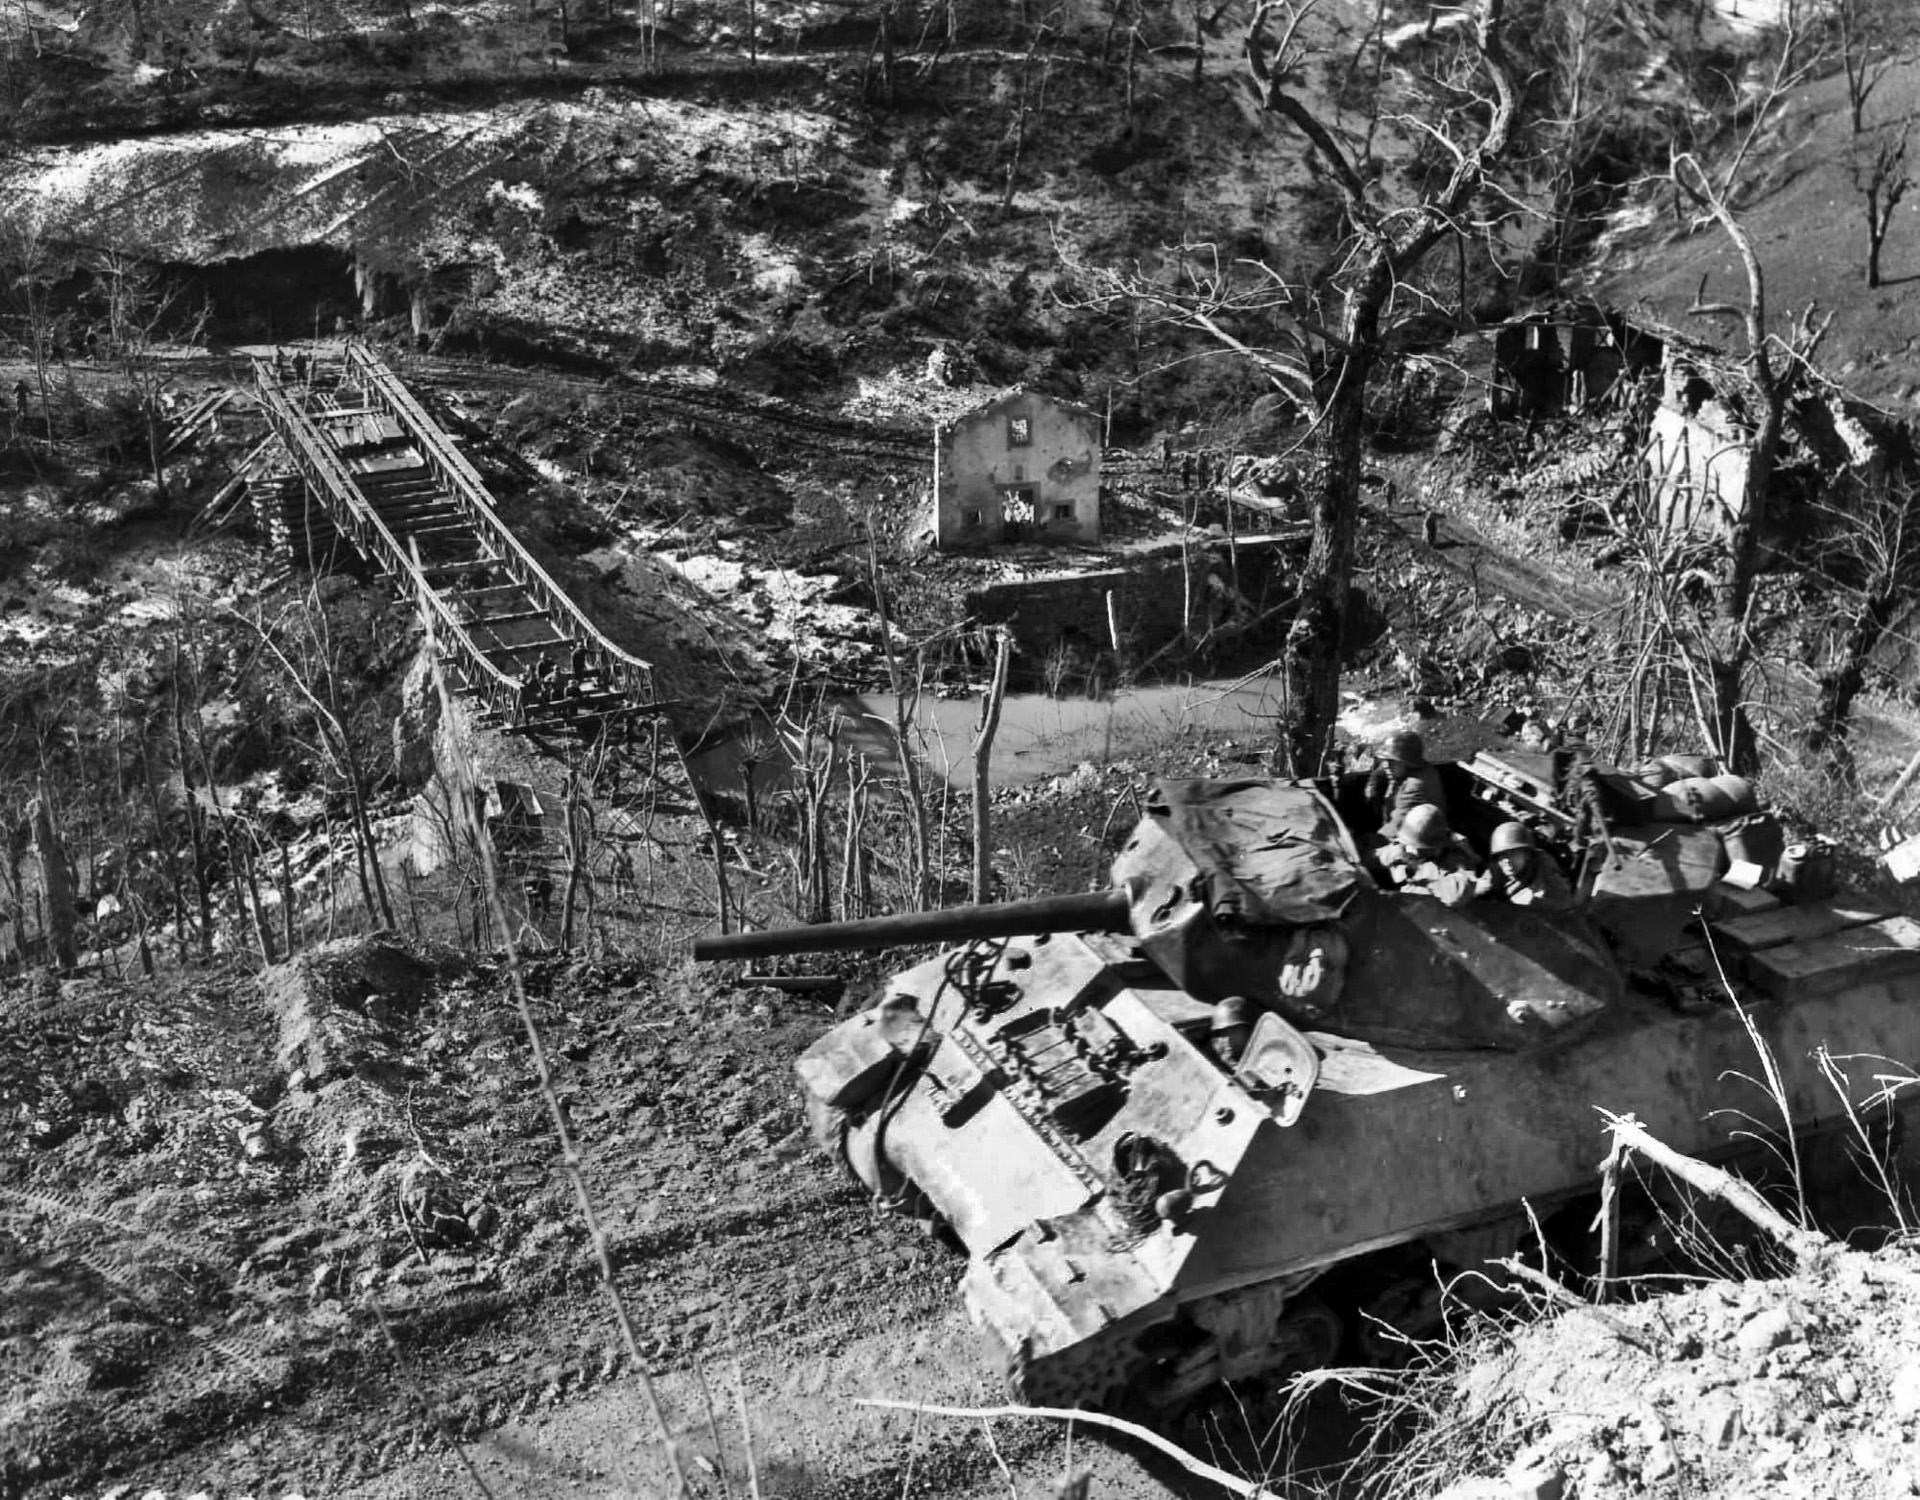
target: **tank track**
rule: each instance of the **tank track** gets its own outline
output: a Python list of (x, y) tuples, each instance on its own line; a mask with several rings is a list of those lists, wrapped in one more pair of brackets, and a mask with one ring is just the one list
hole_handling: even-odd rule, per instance
[[(1042, 1407), (1176, 1412), (1223, 1386), (1245, 1381), (1269, 1381), (1332, 1363), (1337, 1358), (1345, 1332), (1344, 1322), (1331, 1306), (1315, 1294), (1288, 1296), (1268, 1338), (1253, 1351), (1227, 1352), (1205, 1325), (1209, 1312), (1244, 1296), (1244, 1292), (1190, 1304), (1170, 1321), (1126, 1333), (1111, 1332), (1041, 1361), (1033, 1361), (1023, 1345), (1007, 1357), (1009, 1391), (1023, 1404)], [(1269, 1289), (1276, 1300), (1284, 1295), (1277, 1284)]]

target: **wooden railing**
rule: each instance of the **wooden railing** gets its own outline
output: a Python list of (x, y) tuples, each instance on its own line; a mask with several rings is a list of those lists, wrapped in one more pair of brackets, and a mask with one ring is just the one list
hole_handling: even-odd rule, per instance
[(328, 508), (335, 525), (368, 561), (411, 586), (461, 689), (478, 697), (494, 712), (511, 719), (517, 704), (517, 681), (489, 660), (421, 571), (411, 550), (396, 538), (297, 401), (291, 399), (270, 365), (255, 359), (254, 374), (264, 414), (303, 479)]
[(453, 495), (475, 529), (495, 551), (502, 566), (562, 632), (585, 649), (594, 672), (628, 698), (646, 702), (653, 697), (652, 666), (609, 640), (560, 586), (544, 570), (493, 510), (482, 480), (444, 431), (434, 422), (393, 372), (363, 344), (347, 345), (347, 376), (367, 392), (370, 404), (380, 404), (416, 442), (424, 460)]

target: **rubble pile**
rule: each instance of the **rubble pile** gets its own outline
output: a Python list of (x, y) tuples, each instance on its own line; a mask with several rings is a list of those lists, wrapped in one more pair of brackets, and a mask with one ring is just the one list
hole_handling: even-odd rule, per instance
[[(1714, 1500), (1763, 1495), (1775, 1500), (1908, 1496), (1920, 1490), (1920, 1264), (1911, 1248), (1897, 1246), (1873, 1253), (1836, 1249), (1824, 1265), (1789, 1279), (1713, 1282), (1644, 1302), (1601, 1309), (1573, 1309), (1490, 1340), (1463, 1365), (1454, 1383), (1455, 1410), (1448, 1421), (1487, 1439), (1471, 1460), (1482, 1476), (1435, 1488), (1444, 1500), (1537, 1500), (1548, 1495), (1603, 1500), (1666, 1492)], [(1500, 1477), (1484, 1476), (1488, 1451), (1510, 1457)]]
[(658, 561), (746, 623), (756, 643), (783, 662), (795, 658), (841, 682), (879, 681), (885, 676), (879, 617), (872, 609), (837, 603), (834, 596), (843, 591), (843, 578), (831, 573), (804, 574), (789, 568), (755, 565), (750, 554), (736, 542), (716, 541), (711, 553), (657, 551)]

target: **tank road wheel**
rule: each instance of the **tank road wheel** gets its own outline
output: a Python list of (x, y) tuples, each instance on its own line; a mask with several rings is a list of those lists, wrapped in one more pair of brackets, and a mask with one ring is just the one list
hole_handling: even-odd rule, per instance
[(1263, 1376), (1268, 1381), (1280, 1380), (1336, 1363), (1344, 1340), (1345, 1323), (1336, 1310), (1319, 1295), (1308, 1294), (1289, 1302), (1276, 1327)]
[(1278, 1315), (1249, 1330), (1256, 1342), (1231, 1342), (1223, 1349), (1219, 1322), (1212, 1329), (1181, 1319), (1144, 1331), (1136, 1341), (1126, 1393), (1127, 1405), (1163, 1424), (1179, 1423), (1226, 1400), (1244, 1412), (1277, 1408), (1292, 1377), (1337, 1363), (1345, 1335), (1345, 1321), (1318, 1293), (1291, 1297)]
[(1266, 1430), (1281, 1419), (1293, 1398), (1293, 1378), (1337, 1363), (1345, 1336), (1345, 1323), (1339, 1313), (1317, 1293), (1290, 1299), (1264, 1347), (1235, 1359), (1231, 1374), (1216, 1364), (1213, 1373), (1226, 1376), (1155, 1412), (1162, 1422), (1187, 1424), (1221, 1418), (1230, 1424), (1251, 1424), (1254, 1431)]
[(1408, 1275), (1390, 1281), (1357, 1306), (1357, 1342), (1359, 1355), (1368, 1365), (1396, 1369), (1410, 1362), (1420, 1343), (1439, 1337), (1446, 1326), (1443, 1293), (1431, 1269), (1423, 1276)]

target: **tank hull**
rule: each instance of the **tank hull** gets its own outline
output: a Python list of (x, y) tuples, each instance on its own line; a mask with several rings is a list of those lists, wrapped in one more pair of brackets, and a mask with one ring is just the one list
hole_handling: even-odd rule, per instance
[[(1593, 1190), (1607, 1145), (1602, 1111), (1632, 1116), (1674, 1149), (1717, 1157), (1760, 1125), (1814, 1131), (1878, 1102), (1920, 1056), (1920, 924), (1834, 900), (1791, 905), (1725, 884), (1727, 829), (1643, 820), (1561, 857), (1581, 885), (1545, 907), (1485, 898), (1458, 902), (1385, 888), (1338, 785), (1239, 781), (1163, 783), (1113, 867), (1131, 930), (985, 936), (896, 976), (882, 1004), (825, 1034), (799, 1065), (835, 1148), (882, 1199), (948, 1225), (971, 1257), (964, 1290), (975, 1320), (1005, 1347), (1017, 1391), (1036, 1403), (1178, 1400), (1206, 1385), (1309, 1360), (1326, 1345), (1327, 1319), (1310, 1290), (1326, 1274), (1398, 1246), (1419, 1246), (1422, 1291), (1431, 1292), (1433, 1263), (1466, 1270), (1514, 1248), (1532, 1213)], [(1512, 814), (1512, 787), (1487, 782), (1462, 799), (1481, 827)]]
[[(1139, 961), (1127, 940), (1089, 933), (975, 947), (960, 983), (952, 954), (898, 976), (887, 1005), (839, 1029), (893, 1031), (893, 1072), (850, 1111), (853, 1137), (952, 1228), (970, 1255), (964, 1290), (972, 1317), (1006, 1349), (1017, 1389), (1037, 1404), (1181, 1398), (1208, 1384), (1311, 1356), (1291, 1316), (1320, 1275), (1387, 1247), (1415, 1243), (1466, 1269), (1477, 1227), (1525, 1223), (1525, 1210), (1593, 1191), (1607, 1144), (1602, 1111), (1633, 1115), (1662, 1140), (1696, 1156), (1721, 1154), (1751, 1118), (1777, 1125), (1780, 1108), (1761, 1086), (1763, 1044), (1793, 1124), (1814, 1129), (1882, 1097), (1890, 1059), (1920, 1058), (1920, 931), (1826, 907), (1828, 925), (1852, 916), (1858, 925), (1823, 937), (1827, 962), (1795, 967), (1798, 938), (1747, 953), (1729, 935), (1722, 955), (1741, 997), (1683, 1007), (1630, 991), (1592, 1024), (1525, 1050), (1409, 1049), (1309, 1031), (1320, 1075), (1296, 1121), (1284, 1126), (1273, 1098), (1220, 1066), (1205, 1046), (1206, 1007)], [(1187, 1200), (1176, 1213), (1129, 1213), (1115, 1151), (1129, 1135), (1161, 1141), (1186, 1173)], [(1097, 1072), (1074, 1071), (1089, 1042), (1112, 1048), (1117, 1039), (1131, 1064), (1104, 1106), (1074, 1102), (1102, 1084)], [(1831, 1054), (1844, 1097), (1822, 1072), (1820, 1048)], [(1098, 1037), (1061, 1037), (1061, 1015)], [(1873, 951), (1849, 962), (1848, 944)]]

